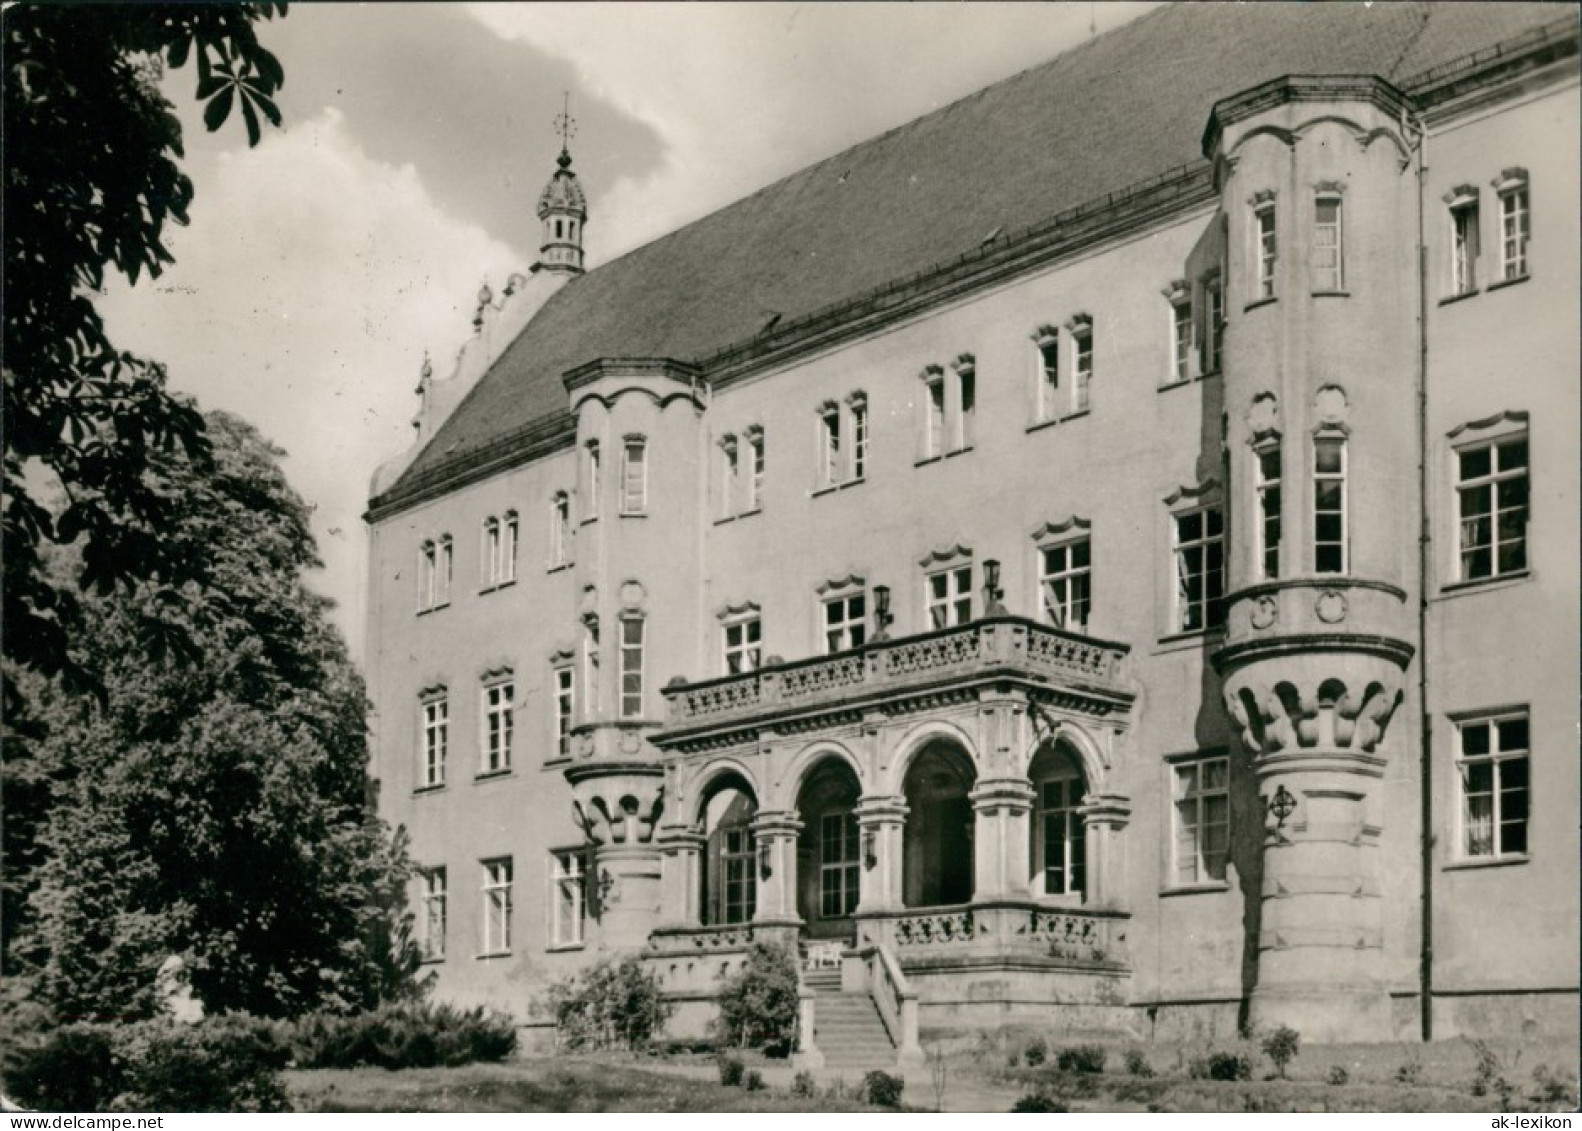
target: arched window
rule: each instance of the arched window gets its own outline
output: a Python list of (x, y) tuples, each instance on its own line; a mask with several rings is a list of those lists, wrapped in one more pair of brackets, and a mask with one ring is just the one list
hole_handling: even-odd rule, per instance
[(1088, 790), (1078, 754), (1063, 742), (1045, 745), (1035, 756), (1029, 770), (1029, 777), (1035, 791), (1032, 839), (1031, 885), (1035, 895), (1080, 897), (1086, 889), (1086, 846), (1085, 823), (1079, 811)]
[(936, 739), (914, 757), (905, 775), (903, 790), (908, 811), (904, 833), (903, 896), (907, 907), (947, 906), (970, 902), (974, 892), (973, 809), (968, 794), (976, 779), (971, 758), (960, 745), (949, 739)]
[(701, 872), (702, 888), (700, 904), (705, 926), (751, 922), (756, 908), (756, 845), (751, 823), (757, 812), (756, 801), (747, 783), (734, 775), (728, 775), (710, 791), (703, 803), (701, 817), (706, 842)]

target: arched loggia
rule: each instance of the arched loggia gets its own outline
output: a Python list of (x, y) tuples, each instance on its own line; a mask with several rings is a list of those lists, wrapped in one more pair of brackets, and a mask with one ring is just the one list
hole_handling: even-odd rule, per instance
[(1033, 895), (1080, 901), (1088, 889), (1087, 876), (1088, 849), (1086, 824), (1081, 809), (1089, 788), (1078, 751), (1063, 739), (1044, 743), (1032, 758), (1027, 775), (1034, 791), (1030, 847), (1029, 887)]
[(701, 921), (705, 925), (723, 925), (751, 922), (756, 908), (757, 891), (756, 848), (751, 823), (757, 812), (757, 801), (749, 784), (736, 773), (728, 773), (714, 779), (700, 800), (699, 823), (705, 838), (699, 874), (700, 883), (699, 904)]
[(797, 909), (809, 938), (847, 937), (853, 935), (852, 916), (858, 903), (861, 874), (861, 840), (855, 811), (861, 790), (856, 774), (842, 758), (832, 756), (821, 759), (805, 777), (797, 795), (796, 808), (802, 827), (798, 836), (798, 872)]
[(936, 738), (914, 755), (902, 783), (907, 812), (904, 834), (902, 881), (903, 903), (908, 907), (950, 906), (970, 902), (974, 892), (973, 807), (968, 795), (977, 778), (970, 754), (951, 738)]

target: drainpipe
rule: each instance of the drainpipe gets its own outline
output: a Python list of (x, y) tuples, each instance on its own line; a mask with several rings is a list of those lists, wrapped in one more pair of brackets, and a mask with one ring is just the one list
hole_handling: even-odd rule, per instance
[(1432, 532), (1429, 509), (1427, 380), (1428, 368), (1428, 269), (1425, 209), (1428, 165), (1426, 124), (1419, 119), (1418, 128), (1418, 280), (1419, 284), (1417, 396), (1418, 496), (1419, 501), (1417, 651), (1420, 748), (1419, 757), (1420, 820), (1420, 867), (1421, 873), (1419, 974), (1421, 1039), (1426, 1043), (1433, 1038), (1433, 828), (1432, 720), (1428, 700), (1427, 644), (1428, 587)]

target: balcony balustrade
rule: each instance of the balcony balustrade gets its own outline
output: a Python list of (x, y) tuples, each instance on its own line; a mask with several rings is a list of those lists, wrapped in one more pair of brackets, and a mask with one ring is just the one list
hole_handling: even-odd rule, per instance
[(859, 919), (860, 942), (881, 943), (892, 948), (903, 968), (948, 965), (975, 958), (1043, 960), (1052, 965), (1102, 971), (1119, 971), (1127, 968), (1126, 935), (1129, 916), (1120, 911), (1058, 907), (1016, 900), (872, 913)]

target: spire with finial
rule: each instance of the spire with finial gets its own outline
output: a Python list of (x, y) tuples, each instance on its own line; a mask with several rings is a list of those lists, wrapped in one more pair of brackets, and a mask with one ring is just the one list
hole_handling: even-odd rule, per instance
[(582, 231), (587, 217), (585, 197), (572, 166), (569, 144), (576, 131), (576, 123), (569, 111), (569, 92), (565, 92), (562, 113), (554, 119), (553, 126), (562, 143), (557, 166), (539, 199), (537, 212), (542, 224), (541, 255), (538, 268), (570, 274), (581, 273), (583, 269)]

